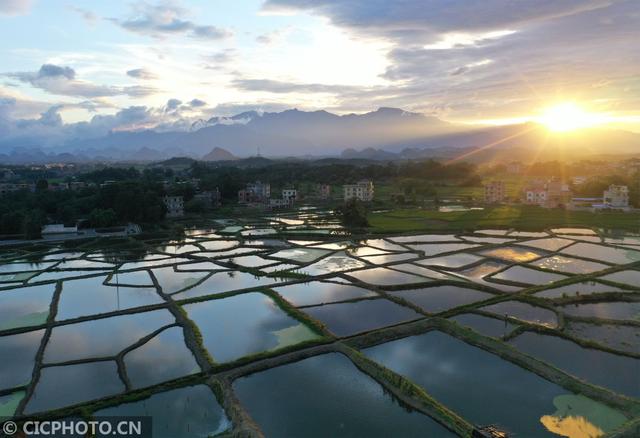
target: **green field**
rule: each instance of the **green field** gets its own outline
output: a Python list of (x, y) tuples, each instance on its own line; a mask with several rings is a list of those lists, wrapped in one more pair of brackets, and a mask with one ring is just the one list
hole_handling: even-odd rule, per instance
[(372, 232), (399, 232), (429, 230), (470, 230), (488, 228), (515, 228), (523, 230), (542, 230), (550, 227), (567, 226), (582, 226), (609, 229), (621, 229), (635, 231), (640, 231), (640, 213), (605, 212), (595, 213), (580, 211), (570, 211), (558, 209), (546, 209), (530, 206), (500, 206), (479, 210), (445, 213), (431, 210), (413, 209), (399, 209), (386, 212), (369, 214), (368, 219)]

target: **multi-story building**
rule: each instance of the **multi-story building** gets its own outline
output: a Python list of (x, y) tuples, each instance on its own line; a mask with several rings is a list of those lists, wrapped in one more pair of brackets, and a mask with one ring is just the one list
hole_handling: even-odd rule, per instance
[(621, 185), (610, 185), (608, 189), (603, 193), (603, 203), (607, 208), (625, 209), (629, 209), (629, 191), (627, 186)]
[(263, 183), (258, 181), (256, 182), (247, 184), (246, 189), (252, 193), (257, 198), (264, 200), (270, 198), (270, 183)]
[(556, 179), (552, 179), (545, 182), (539, 181), (532, 181), (524, 188), (523, 193), (522, 202), (531, 205), (538, 205), (547, 208), (556, 208), (566, 206), (571, 202), (571, 192), (568, 185)]
[(163, 200), (167, 211), (166, 216), (170, 218), (181, 217), (184, 215), (184, 200), (182, 196), (165, 196)]
[(507, 172), (511, 174), (518, 174), (522, 173), (523, 167), (522, 163), (520, 162), (514, 161), (507, 164)]
[(331, 186), (327, 184), (318, 184), (316, 187), (316, 194), (318, 198), (323, 199), (329, 199), (331, 196)]
[(531, 205), (543, 205), (546, 201), (546, 196), (547, 194), (545, 188), (543, 187), (533, 185), (533, 186), (526, 187), (523, 191), (523, 203)]
[(568, 185), (568, 184), (556, 179), (552, 179), (546, 183), (546, 200), (542, 207), (549, 208), (566, 207), (570, 202), (572, 194)]
[(268, 203), (270, 196), (270, 184), (258, 181), (254, 183), (248, 183), (245, 189), (243, 189), (238, 192), (238, 201), (241, 203)]
[(282, 190), (282, 199), (288, 203), (289, 204), (293, 204), (296, 200), (297, 202), (297, 190), (295, 189), (286, 189)]
[(194, 199), (201, 202), (204, 206), (205, 209), (209, 209), (214, 208), (220, 205), (221, 196), (218, 188), (215, 188), (215, 190), (209, 191), (203, 191), (195, 194)]
[(344, 200), (347, 201), (351, 199), (356, 199), (365, 202), (369, 202), (373, 200), (374, 194), (374, 185), (372, 181), (368, 180), (362, 180), (354, 184), (343, 185), (344, 195)]
[(506, 194), (505, 185), (503, 181), (492, 181), (484, 185), (484, 197), (485, 203), (492, 204), (500, 203), (504, 202), (506, 198)]
[(289, 207), (292, 204), (286, 199), (269, 198), (269, 203), (268, 205), (270, 209), (277, 209)]

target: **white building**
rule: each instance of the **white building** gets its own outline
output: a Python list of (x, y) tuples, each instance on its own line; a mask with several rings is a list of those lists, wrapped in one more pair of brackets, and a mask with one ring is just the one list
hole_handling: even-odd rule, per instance
[(603, 198), (603, 203), (607, 208), (625, 209), (629, 209), (629, 191), (627, 186), (619, 185), (610, 185), (608, 189), (604, 191)]
[(67, 227), (63, 224), (49, 224), (51, 225), (46, 225), (42, 227), (41, 233), (42, 235), (65, 234), (77, 234), (78, 230), (77, 226)]
[(254, 197), (255, 197), (263, 201), (267, 200), (270, 196), (270, 183), (263, 183), (259, 181), (254, 182), (256, 183), (250, 183), (246, 185), (246, 190), (252, 193)]
[(182, 196), (165, 196), (163, 200), (167, 211), (166, 217), (170, 218), (181, 217), (184, 215), (184, 200)]
[(374, 194), (374, 185), (372, 181), (368, 180), (362, 180), (354, 184), (343, 185), (344, 195), (344, 200), (347, 201), (351, 199), (356, 199), (365, 202), (369, 202), (373, 200)]
[(282, 199), (286, 201), (290, 204), (293, 204), (297, 199), (297, 190), (295, 189), (283, 189), (282, 192)]

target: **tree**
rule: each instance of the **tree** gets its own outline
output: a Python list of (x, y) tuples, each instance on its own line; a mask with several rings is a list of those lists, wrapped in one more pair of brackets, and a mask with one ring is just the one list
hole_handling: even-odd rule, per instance
[(116, 224), (117, 220), (116, 212), (112, 209), (101, 209), (97, 208), (92, 210), (89, 216), (89, 221), (92, 226), (98, 228), (103, 228), (112, 226)]
[(44, 191), (48, 189), (49, 185), (47, 180), (45, 179), (41, 179), (36, 182), (36, 186), (35, 186), (37, 191)]
[(18, 234), (21, 232), (24, 219), (22, 212), (11, 211), (1, 215), (0, 218), (0, 234)]
[(203, 201), (195, 199), (189, 200), (191, 201), (186, 202), (184, 207), (186, 212), (193, 213), (201, 213), (205, 211), (206, 207)]
[(23, 232), (26, 239), (37, 239), (41, 237), (42, 228), (44, 224), (45, 220), (44, 213), (40, 210), (34, 210), (27, 213), (23, 221)]
[(337, 209), (341, 217), (342, 224), (348, 227), (368, 227), (369, 225), (367, 218), (367, 212), (363, 203), (355, 199), (350, 199), (342, 206)]

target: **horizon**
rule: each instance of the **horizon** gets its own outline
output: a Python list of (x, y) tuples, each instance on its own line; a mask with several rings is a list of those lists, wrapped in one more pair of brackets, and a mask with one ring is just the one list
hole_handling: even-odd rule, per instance
[(396, 9), (391, 5), (353, 2), (351, 6), (328, 0), (314, 4), (289, 0), (250, 1), (218, 8), (205, 1), (185, 0), (97, 3), (79, 0), (66, 2), (64, 7), (40, 0), (13, 0), (0, 2), (0, 53), (3, 58), (0, 86), (0, 131), (6, 143), (29, 136), (55, 146), (71, 139), (95, 138), (116, 131), (189, 131), (194, 122), (251, 111), (280, 112), (294, 107), (306, 112), (324, 110), (338, 115), (367, 113), (381, 107), (399, 108), (468, 128), (500, 126), (533, 122), (545, 125), (554, 136), (594, 126), (640, 133), (638, 70), (640, 59), (629, 49), (640, 36), (640, 15), (633, 1), (568, 1), (506, 7), (500, 2), (433, 4), (425, 15), (420, 2), (408, 1)]

